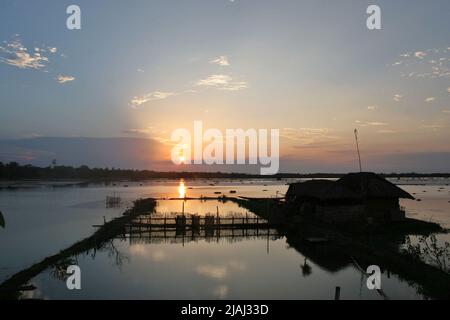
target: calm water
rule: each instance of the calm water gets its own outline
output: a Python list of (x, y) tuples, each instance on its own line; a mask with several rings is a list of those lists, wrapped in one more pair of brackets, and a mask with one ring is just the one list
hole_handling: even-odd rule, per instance
[[(341, 299), (383, 299), (376, 291), (369, 291), (359, 270), (344, 258), (328, 259), (330, 253), (290, 247), (285, 238), (274, 235), (265, 236), (236, 238), (198, 239), (194, 241), (133, 239), (116, 239), (103, 250), (78, 256), (72, 262), (78, 264), (82, 271), (82, 291), (67, 291), (64, 281), (58, 279), (54, 270), (48, 270), (32, 280), (38, 289), (27, 293), (26, 297), (50, 299), (94, 299), (98, 298), (141, 299), (211, 299), (219, 298), (242, 299), (333, 299), (335, 286), (341, 286)], [(92, 185), (85, 187), (66, 187), (54, 188), (46, 187), (0, 191), (0, 208), (6, 220), (6, 228), (0, 230), (0, 281), (89, 235), (96, 229), (92, 226), (120, 215), (133, 200), (140, 197), (177, 197), (184, 194), (189, 197), (216, 196), (236, 190), (238, 196), (269, 197), (283, 194), (287, 190), (286, 181), (252, 181), (244, 183), (237, 181), (209, 181), (184, 181), (184, 188), (180, 181), (165, 181), (141, 183), (118, 183), (114, 185)], [(401, 186), (423, 201), (401, 201), (410, 217), (438, 222), (450, 229), (450, 188), (446, 179), (432, 183), (410, 184)], [(205, 201), (186, 201), (184, 211), (202, 215), (218, 211), (220, 215), (243, 214), (247, 211), (231, 202)], [(395, 276), (384, 272), (382, 280), (384, 293), (391, 299), (419, 299), (416, 289)], [(158, 206), (158, 212), (163, 214), (182, 211), (182, 200), (164, 200)], [(118, 208), (105, 208), (105, 197), (115, 193), (122, 198), (122, 206)], [(439, 240), (448, 240), (448, 236), (443, 234)]]

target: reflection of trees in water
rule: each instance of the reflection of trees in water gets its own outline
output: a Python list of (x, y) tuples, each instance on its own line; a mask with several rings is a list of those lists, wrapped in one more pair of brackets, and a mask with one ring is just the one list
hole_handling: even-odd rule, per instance
[(115, 265), (120, 268), (123, 266), (124, 262), (128, 262), (130, 261), (129, 257), (124, 254), (118, 249), (117, 248), (114, 243), (114, 239), (112, 239), (105, 243), (105, 249), (106, 249), (108, 253), (108, 257), (113, 259)]
[(62, 260), (52, 266), (51, 265), (50, 275), (55, 278), (62, 281), (65, 281), (68, 275), (67, 272), (67, 268), (71, 265), (75, 265), (79, 264), (76, 257), (71, 257)]
[(129, 262), (129, 257), (122, 253), (116, 246), (114, 242), (114, 239), (110, 239), (102, 243), (101, 247), (94, 248), (91, 250), (85, 252), (90, 255), (92, 259), (95, 259), (97, 252), (106, 252), (108, 256), (108, 258), (112, 259), (114, 265), (120, 268), (125, 262)]
[[(102, 244), (102, 246), (85, 252), (85, 254), (90, 256), (94, 260), (98, 252), (107, 252), (108, 257), (114, 262), (112, 263), (120, 269), (125, 262), (129, 262), (129, 257), (124, 254), (118, 249), (114, 243), (114, 239), (111, 239)], [(78, 256), (74, 256), (62, 260), (55, 264), (50, 267), (50, 275), (56, 279), (63, 281), (65, 281), (69, 275), (67, 272), (67, 268), (71, 265), (79, 265), (78, 260)]]
[(446, 242), (442, 245), (439, 244), (435, 235), (428, 236), (430, 237), (422, 236), (419, 237), (417, 243), (413, 243), (410, 236), (406, 237), (405, 251), (417, 260), (432, 264), (437, 267), (441, 270), (447, 273), (450, 273), (450, 243)]

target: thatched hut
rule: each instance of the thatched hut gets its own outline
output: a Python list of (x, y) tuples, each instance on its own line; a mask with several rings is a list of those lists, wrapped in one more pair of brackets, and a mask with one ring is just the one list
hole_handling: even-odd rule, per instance
[(328, 222), (341, 222), (351, 220), (355, 220), (363, 218), (364, 210), (360, 197), (349, 189), (342, 185), (330, 180), (312, 180), (304, 182), (296, 183), (290, 185), (285, 197), (289, 211), (304, 216)]
[(338, 184), (334, 181), (321, 179), (308, 181), (290, 184), (290, 185), (285, 197), (287, 201), (291, 202), (302, 201), (309, 201), (313, 203), (328, 203), (332, 204), (341, 203), (353, 200), (358, 199), (357, 195), (349, 189), (342, 185)]
[(303, 216), (310, 217), (327, 222), (361, 221), (366, 220), (387, 221), (400, 220), (404, 218), (404, 211), (399, 207), (399, 198), (405, 198), (414, 199), (411, 195), (380, 176), (373, 173), (351, 173), (346, 175), (337, 181), (325, 180), (313, 180), (299, 183), (295, 183), (290, 185), (285, 197), (287, 205), (289, 211)]
[(374, 173), (368, 172), (362, 172), (360, 173), (350, 173), (339, 179), (337, 183), (344, 186), (360, 196), (367, 212), (367, 215), (375, 219), (392, 220), (399, 220), (404, 219), (405, 215), (404, 211), (400, 208), (399, 199), (414, 199), (413, 196), (384, 178)]

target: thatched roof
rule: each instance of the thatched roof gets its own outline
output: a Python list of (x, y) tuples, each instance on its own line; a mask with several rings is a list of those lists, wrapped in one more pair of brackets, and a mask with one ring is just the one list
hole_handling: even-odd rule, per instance
[(355, 199), (359, 196), (344, 186), (333, 181), (329, 180), (319, 180), (312, 180), (304, 182), (290, 184), (289, 188), (286, 194), (286, 199), (289, 200), (294, 197), (303, 198), (309, 198), (323, 200), (330, 200), (351, 199)]
[(401, 198), (414, 199), (414, 197), (402, 189), (380, 176), (374, 173), (368, 172), (364, 172), (360, 173), (350, 173), (339, 179), (337, 183), (343, 186), (364, 197), (373, 198)]
[(322, 200), (346, 200), (366, 198), (401, 198), (414, 199), (414, 197), (402, 189), (388, 181), (382, 177), (374, 173), (366, 172), (361, 173), (350, 173), (341, 178), (337, 181), (325, 180), (312, 180), (304, 182), (290, 184), (289, 188), (286, 194), (286, 200), (292, 200), (295, 198), (308, 198)]

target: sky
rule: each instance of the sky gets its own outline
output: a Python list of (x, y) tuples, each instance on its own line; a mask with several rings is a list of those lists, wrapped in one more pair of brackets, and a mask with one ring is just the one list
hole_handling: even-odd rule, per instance
[[(192, 129), (194, 120), (201, 120), (206, 128), (280, 129), (280, 172), (344, 172), (358, 170), (353, 129), (358, 129), (363, 169), (380, 172), (450, 172), (450, 25), (448, 0), (419, 1), (415, 0), (380, 1), (268, 0), (149, 0), (43, 1), (1, 0), (0, 8), (0, 160), (46, 165), (55, 157), (59, 164), (75, 165), (135, 167), (140, 169), (177, 170), (170, 160), (170, 133), (177, 128)], [(381, 8), (382, 30), (368, 30), (366, 8), (374, 3)], [(68, 30), (66, 9), (71, 3), (81, 7), (81, 30)], [(216, 170), (216, 167), (194, 166), (192, 170)], [(245, 167), (224, 169), (228, 171), (253, 171)]]

